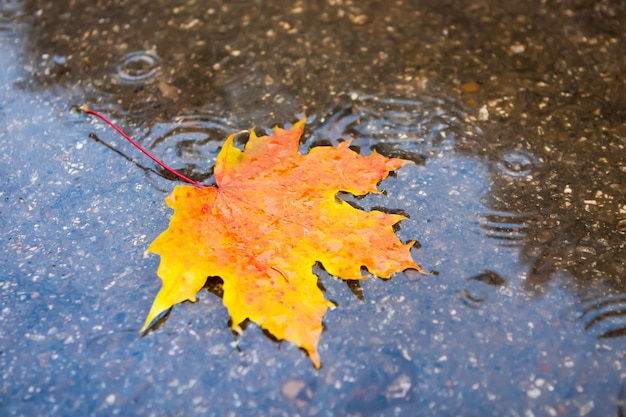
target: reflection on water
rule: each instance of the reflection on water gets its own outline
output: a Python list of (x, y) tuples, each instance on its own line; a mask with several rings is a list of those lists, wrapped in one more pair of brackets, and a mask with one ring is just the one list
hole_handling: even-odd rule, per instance
[(502, 287), (507, 285), (507, 280), (502, 277), (497, 273), (493, 271), (484, 271), (479, 274), (466, 279), (466, 285), (463, 290), (457, 292), (457, 297), (466, 305), (471, 308), (480, 308), (481, 304), (489, 300), (490, 293), (497, 291), (498, 287)]
[(337, 145), (337, 141), (352, 138), (353, 144), (365, 150), (372, 149), (382, 150), (385, 156), (404, 157), (419, 163), (420, 159), (419, 151), (429, 154), (462, 146), (478, 146), (482, 138), (481, 131), (473, 117), (462, 107), (449, 98), (430, 96), (423, 94), (410, 98), (377, 96), (372, 94), (360, 94), (355, 92), (338, 99), (340, 104), (326, 113), (320, 115), (314, 130), (306, 144), (312, 146), (323, 144)]
[(17, 10), (22, 8), (25, 2), (24, 0), (0, 0), (0, 10), (4, 11), (8, 11)]
[(623, 383), (620, 389), (619, 393), (617, 397), (618, 398), (617, 403), (617, 416), (620, 417), (626, 417), (626, 383)]
[(0, 14), (2, 15), (2, 19), (6, 24), (17, 19), (24, 16), (23, 9), (25, 2), (24, 0), (0, 0)]
[[(309, 2), (141, 1), (137, 2), (0, 1), (1, 77), (5, 94), (0, 99), (0, 222), (3, 234), (0, 324), (0, 367), (0, 415), (159, 413), (305, 415), (615, 415), (624, 415), (625, 266), (626, 262), (624, 184), (625, 110), (623, 2), (484, 2), (469, 5), (451, 2)], [(389, 281), (374, 279), (347, 285), (319, 272), (327, 295), (341, 306), (327, 315), (320, 347), (325, 366), (316, 373), (299, 350), (282, 343), (279, 348), (253, 326), (233, 344), (223, 307), (218, 297), (202, 291), (198, 304), (185, 303), (172, 311), (165, 325), (143, 338), (131, 337), (156, 290), (157, 259), (140, 257), (151, 239), (163, 230), (171, 214), (161, 201), (173, 185), (144, 160), (150, 183), (126, 158), (132, 153), (105, 129), (67, 112), (71, 105), (84, 103), (113, 117), (159, 157), (194, 179), (210, 182), (211, 167), (225, 137), (238, 130), (293, 122), (306, 113), (309, 123), (300, 151), (349, 139), (360, 153), (378, 152), (415, 161), (379, 185), (386, 194), (351, 201), (367, 209), (382, 206), (407, 214), (397, 231), (402, 240), (419, 239), (413, 255), (432, 275), (399, 274)], [(88, 141), (90, 133), (122, 155)]]
[(528, 231), (536, 222), (536, 215), (525, 213), (493, 212), (486, 210), (480, 216), (480, 231), (487, 237), (496, 240), (499, 244), (507, 246), (515, 246), (519, 247), (523, 246), (528, 239)]
[(27, 29), (29, 27), (22, 20), (25, 16), (22, 10), (25, 2), (24, 0), (0, 0), (0, 36), (5, 37), (11, 37), (16, 36), (22, 31)]
[(406, 355), (394, 346), (388, 346), (379, 348), (381, 360), (376, 367), (365, 368), (357, 378), (346, 398), (345, 411), (349, 416), (374, 416), (398, 406), (406, 406), (417, 400), (418, 396), (416, 379), (419, 373), (417, 368)]
[(616, 296), (600, 297), (584, 300), (579, 305), (574, 308), (571, 314), (578, 320), (584, 323), (584, 329), (599, 338), (613, 338), (626, 336), (626, 296), (621, 295)]
[[(25, 70), (18, 65), (25, 52), (23, 49), (24, 38), (27, 34), (30, 28), (28, 24), (29, 17), (23, 10), (23, 1), (0, 0), (0, 44), (2, 47), (2, 53), (0, 53), (0, 64), (3, 68), (0, 72), (0, 82), (4, 85), (10, 85), (14, 83)], [(7, 110), (7, 102), (13, 101), (11, 96), (5, 95), (0, 98), (0, 114)]]
[[(226, 138), (237, 131), (236, 122), (232, 118), (228, 119), (214, 114), (206, 109), (199, 109), (176, 117), (171, 121), (155, 124), (142, 140), (142, 144), (160, 158), (168, 163), (172, 168), (197, 181), (204, 182), (212, 176), (212, 169), (217, 155)], [(160, 175), (171, 178), (166, 172), (159, 168)]]

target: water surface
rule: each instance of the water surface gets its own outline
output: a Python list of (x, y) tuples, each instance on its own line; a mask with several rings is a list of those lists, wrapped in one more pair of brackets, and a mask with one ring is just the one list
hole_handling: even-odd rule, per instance
[[(572, 0), (553, 3), (533, 1), (510, 4), (487, 0), (468, 4), (445, 1), (352, 2), (348, 1), (189, 1), (49, 2), (0, 0), (0, 232), (2, 238), (0, 288), (0, 414), (9, 416), (122, 415), (413, 416), (417, 415), (580, 416), (626, 415), (624, 377), (626, 346), (626, 78), (626, 4)], [(210, 185), (214, 160), (227, 134), (252, 128), (260, 132), (308, 117), (301, 151), (350, 139), (358, 152), (405, 158), (414, 162), (380, 184), (386, 193), (359, 198), (340, 196), (366, 209), (384, 207), (408, 214), (397, 233), (403, 241), (418, 240), (412, 256), (429, 274), (399, 273), (387, 282), (373, 277), (359, 285), (338, 280), (316, 267), (325, 295), (339, 306), (326, 314), (319, 349), (324, 366), (317, 372), (302, 351), (287, 343), (276, 343), (253, 324), (234, 338), (216, 285), (200, 293), (198, 303), (177, 305), (155, 329), (142, 338), (138, 331), (160, 284), (156, 275), (158, 257), (142, 255), (151, 241), (167, 226), (171, 213), (163, 201), (176, 182), (99, 122), (74, 111), (83, 103), (112, 117), (147, 148), (185, 174)]]

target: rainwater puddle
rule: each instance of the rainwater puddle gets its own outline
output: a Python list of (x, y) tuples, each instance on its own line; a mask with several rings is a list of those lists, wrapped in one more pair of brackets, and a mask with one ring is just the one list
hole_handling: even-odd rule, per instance
[(622, 295), (617, 296), (599, 297), (584, 300), (571, 311), (567, 316), (575, 319), (584, 323), (584, 329), (600, 339), (609, 338), (620, 338), (626, 336), (626, 297)]
[[(212, 177), (212, 170), (217, 155), (226, 138), (237, 131), (237, 124), (234, 120), (213, 114), (208, 111), (200, 109), (185, 115), (177, 116), (170, 122), (156, 124), (142, 140), (142, 144), (161, 159), (170, 162), (171, 167), (196, 181), (205, 182)], [(157, 170), (161, 176), (170, 177), (164, 170)]]
[(515, 150), (504, 151), (499, 156), (496, 162), (496, 168), (502, 175), (506, 175), (514, 178), (518, 178), (530, 176), (538, 170), (538, 161), (536, 157), (527, 151), (515, 149)]
[(5, 0), (0, 2), (0, 36), (7, 37), (16, 37), (19, 33), (28, 28), (21, 20), (24, 17), (23, 8), (25, 2), (18, 0)]
[(495, 240), (500, 244), (506, 246), (522, 246), (528, 240), (528, 230), (535, 221), (535, 216), (531, 213), (521, 213), (521, 214), (502, 212), (490, 212), (486, 210), (480, 216), (480, 231), (482, 235)]
[[(0, 415), (119, 415), (192, 414), (286, 416), (428, 416), (432, 415), (565, 416), (625, 415), (626, 321), (624, 143), (623, 62), (625, 7), (616, 3), (589, 4), (567, 1), (550, 5), (494, 2), (464, 6), (439, 2), (379, 4), (337, 1), (259, 4), (247, 2), (140, 2), (113, 7), (85, 2), (0, 1), (0, 224), (2, 276), (0, 280)], [(411, 254), (427, 273), (400, 272), (390, 279), (346, 283), (315, 267), (325, 294), (338, 307), (327, 313), (319, 346), (323, 368), (315, 370), (304, 353), (289, 343), (275, 341), (253, 324), (235, 338), (218, 290), (200, 292), (198, 302), (178, 304), (154, 330), (143, 336), (137, 333), (159, 287), (158, 258), (143, 252), (167, 226), (172, 213), (163, 200), (177, 183), (100, 122), (73, 111), (82, 103), (111, 117), (148, 149), (186, 175), (210, 185), (215, 158), (228, 135), (250, 129), (267, 132), (275, 125), (288, 126), (307, 114), (307, 126), (299, 151), (351, 141), (352, 148), (364, 155), (375, 152), (412, 161), (378, 185), (382, 193), (358, 197), (342, 192), (339, 197), (366, 210), (381, 209), (406, 215), (396, 230), (401, 241), (416, 241)]]
[(134, 84), (139, 84), (148, 82), (154, 80), (160, 73), (161, 59), (154, 51), (133, 51), (123, 56), (120, 61), (116, 66), (116, 77), (121, 83)]
[(457, 293), (457, 296), (463, 303), (472, 308), (480, 308), (481, 304), (489, 301), (490, 296), (493, 297), (500, 287), (505, 287), (508, 281), (493, 271), (484, 271), (479, 274), (466, 279), (466, 283), (465, 288)]
[(445, 151), (449, 152), (460, 147), (478, 147), (483, 136), (480, 128), (463, 107), (448, 98), (423, 95), (414, 98), (388, 97), (354, 92), (336, 100), (342, 104), (320, 115), (309, 139), (305, 142), (305, 146), (314, 146), (323, 144), (336, 146), (339, 140), (352, 139), (352, 144), (366, 153), (375, 150), (388, 157), (397, 157), (411, 160), (416, 163), (423, 163), (425, 158)]

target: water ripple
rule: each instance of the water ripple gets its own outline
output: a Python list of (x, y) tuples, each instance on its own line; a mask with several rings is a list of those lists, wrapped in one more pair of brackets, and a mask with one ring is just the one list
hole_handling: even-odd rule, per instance
[(490, 239), (495, 239), (502, 245), (508, 247), (516, 247), (520, 246), (527, 240), (529, 229), (536, 223), (537, 215), (533, 213), (514, 213), (502, 211), (489, 211), (480, 214), (479, 225), (479, 229), (481, 234)]
[(486, 270), (479, 274), (466, 279), (466, 283), (465, 288), (461, 291), (457, 291), (456, 297), (467, 306), (471, 308), (480, 308), (481, 304), (489, 300), (489, 296), (495, 294), (498, 287), (502, 287), (507, 285), (506, 279), (502, 277), (494, 271)]
[(511, 177), (518, 178), (530, 176), (535, 172), (539, 165), (539, 162), (535, 156), (529, 152), (522, 149), (512, 149), (501, 152), (495, 163), (497, 171), (504, 175)]
[(25, 0), (0, 0), (0, 13), (15, 11), (22, 9), (25, 4)]
[[(232, 133), (237, 131), (234, 123), (226, 118), (204, 111), (202, 112), (192, 112), (176, 117), (172, 121), (157, 124), (143, 140), (146, 147), (176, 170), (198, 181), (203, 181), (211, 177), (215, 159), (225, 139)], [(166, 172), (160, 171), (161, 176), (171, 178)]]
[(116, 77), (121, 83), (128, 84), (139, 84), (148, 82), (154, 79), (160, 74), (161, 58), (153, 51), (133, 51), (123, 56), (116, 66)]
[(343, 139), (353, 139), (353, 145), (366, 149), (375, 149), (386, 156), (400, 157), (422, 163), (426, 153), (456, 148), (463, 144), (475, 143), (482, 135), (482, 131), (460, 105), (450, 99), (424, 95), (416, 98), (384, 97), (368, 94), (353, 93), (339, 98), (340, 104), (319, 118), (313, 134), (307, 141), (309, 146), (324, 144), (336, 145)]
[(626, 295), (616, 295), (618, 296), (601, 297), (583, 301), (576, 308), (572, 309), (572, 314), (575, 319), (584, 323), (585, 330), (593, 333), (598, 338), (613, 338), (626, 336)]
[(5, 37), (11, 37), (18, 33), (25, 31), (29, 27), (25, 23), (20, 21), (20, 19), (23, 15), (23, 8), (25, 4), (25, 0), (0, 0), (0, 36)]

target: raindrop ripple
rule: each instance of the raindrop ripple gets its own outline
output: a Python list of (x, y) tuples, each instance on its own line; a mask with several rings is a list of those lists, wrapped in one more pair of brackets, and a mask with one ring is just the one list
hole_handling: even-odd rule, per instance
[(139, 84), (148, 82), (154, 79), (160, 74), (161, 68), (161, 59), (154, 51), (133, 51), (123, 56), (116, 66), (116, 76), (119, 81), (126, 84)]

